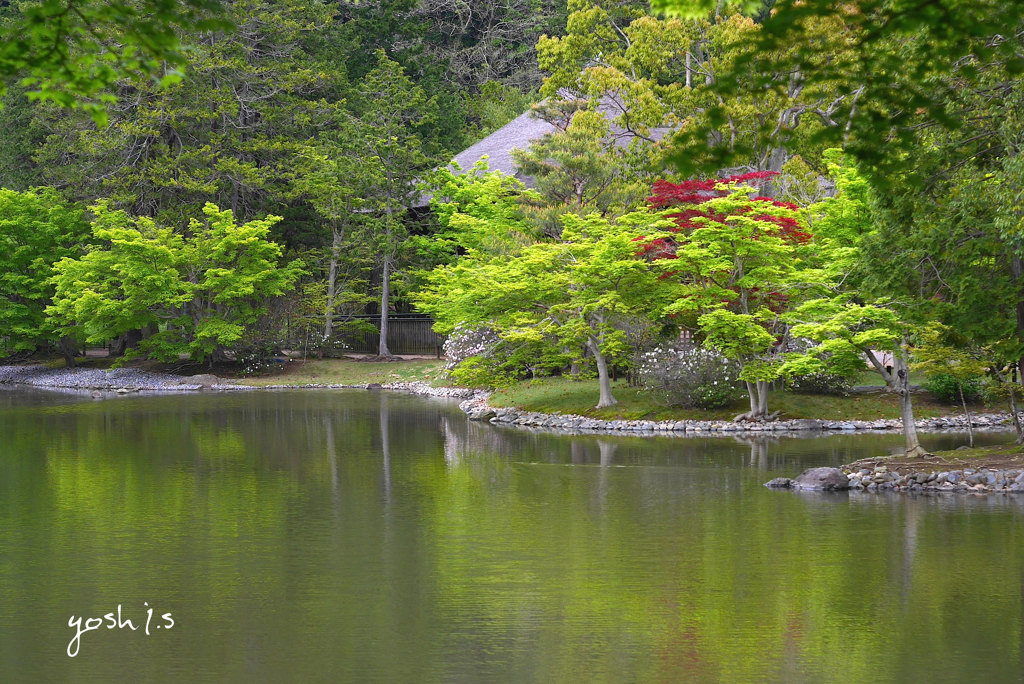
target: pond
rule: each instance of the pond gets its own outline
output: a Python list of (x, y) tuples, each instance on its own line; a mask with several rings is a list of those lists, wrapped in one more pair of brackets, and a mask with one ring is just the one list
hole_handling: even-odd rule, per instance
[[(216, 682), (551, 683), (706, 682), (1019, 682), (1024, 671), (1024, 498), (772, 492), (761, 486), (768, 478), (884, 452), (900, 445), (900, 435), (833, 435), (801, 439), (665, 438), (554, 435), (469, 423), (453, 401), (366, 391), (296, 391), (148, 396), (100, 399), (10, 389), (0, 392), (0, 677), (4, 683)], [(926, 446), (952, 448), (964, 441), (959, 435), (923, 435)], [(1010, 439), (1003, 432), (980, 437), (992, 442)]]

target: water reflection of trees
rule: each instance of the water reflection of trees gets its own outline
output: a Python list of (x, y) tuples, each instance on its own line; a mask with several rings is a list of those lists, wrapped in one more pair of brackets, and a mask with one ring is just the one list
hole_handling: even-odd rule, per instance
[[(1018, 674), (1021, 625), (1024, 497), (803, 496), (764, 491), (762, 468), (793, 470), (845, 458), (877, 444), (867, 441), (712, 438), (692, 440), (533, 433), (468, 422), (449, 406), (392, 396), (298, 393), (233, 398), (219, 405), (199, 397), (147, 410), (145, 402), (46, 412), (0, 421), (0, 580), (12, 605), (33, 607), (32, 618), (48, 624), (83, 595), (123, 601), (145, 594), (173, 607), (201, 637), (147, 653), (136, 665), (174, 671), (181, 653), (219, 680), (317, 681), (326, 673), (350, 681), (532, 681), (608, 683), (626, 681), (781, 681), (788, 677), (848, 683), (898, 677), (906, 663), (932, 663), (937, 653), (971, 652), (972, 659), (944, 658), (941, 671), (951, 681), (1012, 681)], [(122, 643), (97, 640), (88, 644), (108, 682), (125, 662)], [(40, 655), (53, 647), (50, 633), (23, 646), (41, 666), (39, 681), (61, 680), (61, 672)]]

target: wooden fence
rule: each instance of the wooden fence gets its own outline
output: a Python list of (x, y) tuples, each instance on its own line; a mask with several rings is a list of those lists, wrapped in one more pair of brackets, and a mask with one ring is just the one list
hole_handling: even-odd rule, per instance
[[(436, 355), (440, 359), (445, 337), (433, 331), (434, 320), (425, 314), (391, 314), (388, 318), (388, 348), (392, 354)], [(338, 325), (348, 321), (356, 320), (372, 325), (376, 332), (339, 332), (332, 341), (347, 352), (375, 354), (378, 350), (380, 323), (380, 315), (361, 315), (337, 320)]]

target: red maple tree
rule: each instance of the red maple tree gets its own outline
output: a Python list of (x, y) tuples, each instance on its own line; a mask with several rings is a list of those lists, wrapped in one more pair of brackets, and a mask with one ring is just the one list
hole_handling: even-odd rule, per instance
[[(702, 223), (696, 219), (723, 222), (728, 218), (711, 210), (705, 205), (712, 199), (726, 196), (731, 192), (724, 187), (733, 184), (747, 185), (759, 189), (778, 173), (766, 171), (734, 175), (716, 179), (686, 181), (678, 184), (659, 179), (653, 184), (652, 194), (647, 201), (652, 210), (661, 210), (678, 207), (679, 210), (668, 215), (678, 226), (669, 232), (687, 234)], [(752, 199), (752, 206), (746, 211), (755, 212), (752, 217), (778, 226), (780, 237), (796, 244), (806, 244), (811, 238), (810, 234), (804, 232), (796, 219), (756, 213), (757, 209), (756, 203), (763, 202), (770, 206), (782, 207), (794, 210), (798, 208), (795, 204), (776, 200), (768, 197), (757, 196)], [(673, 246), (668, 240), (655, 240), (646, 244), (642, 250), (644, 255), (650, 258), (675, 258)]]

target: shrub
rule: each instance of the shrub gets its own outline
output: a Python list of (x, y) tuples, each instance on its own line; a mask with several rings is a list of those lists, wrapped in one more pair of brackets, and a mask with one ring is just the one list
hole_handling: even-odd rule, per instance
[[(922, 386), (933, 395), (940, 403), (957, 405), (961, 403), (961, 383), (955, 377), (945, 374), (928, 375)], [(975, 377), (962, 381), (963, 398), (969, 402), (974, 402), (981, 398), (984, 389), (984, 385), (981, 378)]]
[(639, 377), (643, 385), (661, 396), (668, 405), (695, 408), (711, 409), (728, 405), (739, 397), (738, 378), (740, 368), (736, 363), (727, 359), (716, 351), (699, 347), (657, 347), (644, 355), (639, 367)]
[(488, 356), (501, 341), (497, 333), (489, 327), (463, 328), (460, 324), (446, 339), (443, 346), (443, 352), (447, 361), (444, 369), (449, 372), (453, 371), (462, 363), (471, 357)]
[(516, 378), (502, 372), (501, 368), (496, 365), (493, 360), (482, 356), (474, 356), (460, 362), (457, 366), (447, 372), (448, 376), (456, 385), (461, 387), (493, 389), (508, 386), (514, 383)]
[(491, 328), (483, 326), (475, 328), (457, 327), (446, 340), (444, 350), (447, 361), (444, 372), (458, 385), (468, 387), (493, 388), (510, 385), (518, 380), (547, 374), (566, 363), (565, 355), (555, 351), (551, 344), (535, 341), (512, 341), (502, 338)]
[(824, 395), (847, 396), (852, 385), (851, 378), (842, 375), (823, 372), (794, 377), (790, 382), (790, 389), (796, 393), (812, 395)]

